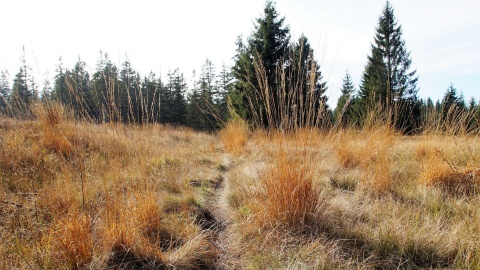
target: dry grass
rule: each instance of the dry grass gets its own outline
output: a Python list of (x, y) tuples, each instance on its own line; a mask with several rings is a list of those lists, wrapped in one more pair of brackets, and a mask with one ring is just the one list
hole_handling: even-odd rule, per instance
[(302, 159), (289, 156), (283, 151), (276, 158), (276, 162), (260, 174), (258, 190), (255, 193), (255, 199), (251, 207), (253, 210), (256, 226), (263, 228), (268, 228), (279, 229), (294, 232), (302, 231), (312, 226), (315, 221), (315, 216), (319, 202), (319, 194), (312, 180), (312, 175), (302, 163)]
[(460, 168), (456, 168), (452, 166), (445, 161), (432, 157), (427, 161), (419, 178), (419, 182), (428, 186), (432, 186), (440, 188), (444, 192), (449, 195), (460, 196), (460, 197), (478, 194), (480, 187), (479, 168), (472, 168), (468, 167)]
[(68, 216), (61, 218), (54, 222), (55, 224), (48, 240), (53, 241), (51, 252), (60, 254), (58, 258), (53, 257), (58, 260), (57, 265), (74, 269), (81, 269), (93, 260), (93, 241), (91, 227), (91, 220), (89, 216), (78, 212), (70, 212)]
[[(435, 134), (406, 137), (380, 127), (363, 131), (342, 131), (322, 132), (308, 128), (289, 133), (255, 130), (249, 139), (246, 126), (229, 126), (217, 136), (156, 125), (138, 127), (112, 124), (97, 125), (70, 120), (63, 108), (37, 108), (38, 121), (22, 121), (0, 118), (0, 269), (207, 269), (229, 265), (236, 269), (480, 269), (480, 197), (477, 173), (480, 166), (480, 143), (478, 137)], [(216, 224), (212, 215), (221, 215), (223, 224)]]
[[(0, 254), (1, 268), (54, 269), (63, 268), (80, 269), (119, 268), (140, 267), (153, 269), (167, 266), (181, 268), (186, 265), (212, 266), (217, 256), (209, 235), (205, 233), (198, 221), (203, 212), (201, 204), (204, 200), (203, 186), (210, 186), (213, 178), (202, 178), (211, 175), (216, 175), (221, 158), (212, 145), (216, 143), (215, 137), (185, 129), (175, 129), (156, 125), (139, 127), (109, 124), (99, 125), (71, 121), (63, 107), (53, 104), (47, 107), (37, 106), (34, 111), (38, 119), (33, 121), (24, 121), (0, 119)], [(194, 180), (199, 183), (199, 188), (188, 184)]]
[(238, 154), (242, 152), (247, 142), (248, 134), (248, 127), (246, 123), (242, 120), (234, 120), (227, 123), (224, 129), (222, 129), (219, 133), (220, 138), (224, 145), (226, 151), (231, 153)]

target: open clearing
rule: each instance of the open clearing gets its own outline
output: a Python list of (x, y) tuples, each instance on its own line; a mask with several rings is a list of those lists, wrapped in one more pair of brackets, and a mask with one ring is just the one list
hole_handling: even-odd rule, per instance
[(156, 125), (134, 126), (77, 122), (44, 111), (35, 122), (0, 118), (0, 269), (47, 269), (315, 269), (480, 268), (480, 230), (479, 191), (480, 145), (477, 137), (432, 135), (403, 136), (382, 128), (365, 131), (337, 131), (301, 130), (288, 134), (249, 130), (241, 123), (231, 123), (216, 135)]

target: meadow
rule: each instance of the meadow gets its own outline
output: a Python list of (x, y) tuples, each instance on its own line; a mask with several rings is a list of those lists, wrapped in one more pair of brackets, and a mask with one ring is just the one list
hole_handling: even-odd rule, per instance
[(185, 128), (156, 125), (97, 124), (75, 120), (71, 113), (60, 105), (52, 104), (48, 106), (36, 105), (34, 119), (22, 120), (0, 117), (0, 268), (5, 269), (422, 269), (480, 269), (480, 226), (479, 193), (480, 145), (478, 136), (467, 134), (448, 135), (436, 131), (414, 136), (405, 136), (379, 124), (362, 130), (338, 129), (297, 129), (289, 132), (252, 130), (241, 120), (232, 121), (217, 133), (204, 133)]

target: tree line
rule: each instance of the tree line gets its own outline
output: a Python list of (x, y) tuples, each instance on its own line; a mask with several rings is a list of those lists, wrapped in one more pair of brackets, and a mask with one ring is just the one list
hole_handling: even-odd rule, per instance
[(233, 67), (222, 65), (219, 70), (207, 58), (198, 76), (194, 71), (193, 82), (189, 87), (186, 77), (177, 69), (168, 72), (165, 80), (152, 72), (142, 78), (127, 59), (119, 68), (112, 63), (107, 54), (101, 53), (93, 75), (86, 70), (86, 63), (79, 59), (73, 68), (65, 68), (60, 58), (52, 85), (48, 80), (40, 90), (23, 55), (19, 71), (15, 74), (11, 88), (8, 72), (2, 71), (0, 78), (0, 109), (4, 114), (17, 115), (28, 115), (30, 106), (40, 99), (44, 102), (58, 101), (72, 109), (77, 117), (97, 122), (156, 123), (188, 126), (200, 130), (217, 130), (232, 116), (240, 117), (257, 127), (287, 130), (309, 127), (328, 128), (362, 128), (378, 124), (387, 125), (405, 133), (416, 133), (434, 129), (441, 131), (477, 131), (479, 127), (479, 105), (473, 98), (466, 102), (462, 94), (457, 92), (453, 84), (448, 88), (442, 100), (435, 103), (429, 98), (425, 100), (419, 98), (416, 71), (411, 68), (412, 61), (392, 6), (388, 1), (382, 10), (358, 90), (347, 71), (341, 89), (341, 95), (334, 110), (327, 105), (327, 85), (307, 37), (303, 35), (293, 41), (284, 17), (280, 16), (273, 2), (267, 1), (265, 5), (263, 15), (255, 20), (253, 32), (245, 39), (239, 35)]
[(31, 115), (30, 106), (39, 101), (47, 102), (57, 101), (70, 108), (77, 118), (98, 122), (118, 122), (138, 124), (156, 123), (187, 126), (200, 130), (216, 130), (228, 119), (227, 104), (227, 96), (230, 91), (232, 78), (228, 68), (223, 65), (218, 72), (212, 61), (207, 59), (202, 67), (200, 74), (193, 74), (193, 86), (189, 88), (186, 77), (177, 69), (168, 72), (165, 80), (151, 72), (146, 76), (141, 76), (132, 66), (128, 59), (118, 67), (113, 64), (106, 53), (100, 53), (100, 58), (96, 65), (95, 71), (92, 75), (87, 70), (85, 62), (79, 59), (73, 68), (66, 68), (60, 59), (55, 71), (53, 85), (47, 82), (40, 92), (37, 85), (32, 80), (31, 70), (23, 59), (22, 65), (13, 80), (13, 87), (9, 88), (7, 71), (2, 72), (0, 82), (2, 99), (1, 108), (4, 114), (27, 116)]

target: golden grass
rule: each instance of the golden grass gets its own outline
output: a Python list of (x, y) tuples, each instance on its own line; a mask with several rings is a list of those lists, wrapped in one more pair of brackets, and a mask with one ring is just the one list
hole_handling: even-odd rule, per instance
[(458, 196), (468, 196), (478, 194), (480, 187), (480, 181), (479, 177), (480, 169), (478, 168), (465, 167), (461, 168), (456, 168), (442, 160), (432, 157), (427, 161), (421, 174), (419, 177), (419, 182), (428, 186), (438, 187), (447, 194)]
[[(254, 130), (250, 139), (245, 125), (226, 127), (218, 136), (158, 125), (134, 126), (109, 124), (100, 125), (72, 121), (60, 106), (36, 111), (39, 120), (23, 121), (0, 118), (0, 269), (206, 269), (231, 265), (236, 269), (429, 269), (433, 268), (480, 269), (480, 197), (477, 173), (480, 166), (480, 139), (473, 136), (426, 135), (406, 137), (381, 127), (363, 131), (322, 131), (305, 129), (289, 133)], [(216, 220), (211, 216), (220, 214), (225, 223), (212, 225)]]
[(315, 220), (315, 216), (319, 201), (319, 194), (313, 183), (311, 173), (302, 163), (302, 159), (290, 157), (284, 151), (276, 157), (276, 162), (260, 174), (258, 190), (255, 195), (255, 199), (251, 207), (254, 213), (254, 219), (258, 227), (267, 228), (280, 229), (295, 232), (301, 231), (311, 226)]
[(243, 150), (247, 142), (248, 134), (248, 127), (246, 123), (242, 120), (232, 120), (226, 124), (226, 125), (219, 133), (220, 138), (224, 145), (226, 151), (236, 154), (240, 154)]
[[(209, 235), (204, 232), (198, 221), (204, 210), (200, 204), (203, 200), (202, 186), (209, 186), (213, 178), (198, 178), (198, 176), (219, 174), (217, 169), (221, 160), (212, 144), (217, 143), (213, 136), (184, 129), (177, 129), (155, 125), (139, 127), (108, 124), (100, 125), (72, 121), (61, 106), (52, 105), (48, 107), (36, 107), (37, 120), (29, 121), (2, 119), (0, 125), (0, 225), (0, 267), (6, 269), (19, 268), (23, 269), (94, 268), (163, 267), (170, 263), (170, 267), (179, 268), (183, 265), (212, 265), (217, 256)], [(194, 178), (201, 187), (194, 187), (188, 183)]]
[(60, 255), (58, 264), (61, 265), (65, 262), (67, 267), (74, 269), (80, 269), (93, 260), (93, 241), (91, 227), (91, 221), (90, 217), (84, 214), (76, 212), (71, 212), (67, 217), (61, 218), (57, 221), (55, 221), (56, 225), (50, 237), (54, 242), (52, 252), (57, 253)]

